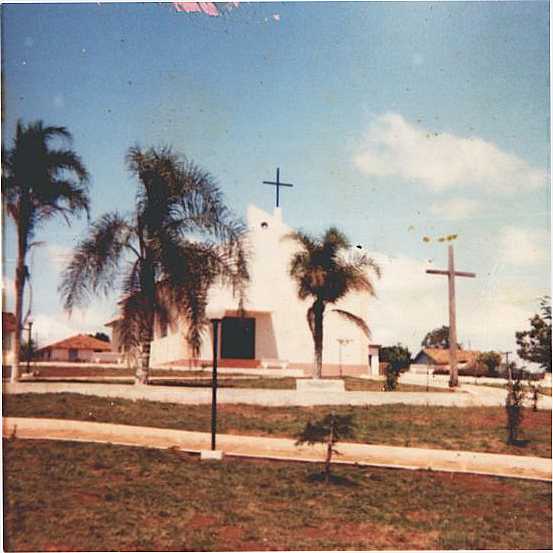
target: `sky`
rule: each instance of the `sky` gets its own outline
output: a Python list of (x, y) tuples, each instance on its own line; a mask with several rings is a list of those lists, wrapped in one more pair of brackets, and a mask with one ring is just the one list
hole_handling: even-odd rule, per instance
[[(3, 4), (4, 145), (9, 148), (17, 119), (67, 126), (74, 138), (73, 145), (91, 174), (92, 219), (112, 209), (131, 210), (136, 186), (124, 163), (129, 146), (169, 146), (214, 174), (230, 207), (242, 217), (249, 203), (270, 211), (274, 205), (274, 190), (261, 182), (274, 179), (277, 166), (284, 181), (295, 184), (280, 193), (284, 219), (288, 225), (316, 234), (335, 224), (379, 261), (383, 270), (367, 318), (377, 344), (403, 343), (415, 352), (427, 331), (447, 323), (447, 278), (427, 275), (425, 269), (447, 267), (447, 247), (437, 238), (453, 233), (457, 269), (478, 273), (475, 279), (457, 279), (458, 340), (471, 349), (515, 351), (514, 332), (526, 328), (541, 296), (550, 292), (550, 169), (549, 8), (547, 2), (335, 2), (241, 3), (217, 17), (177, 12), (170, 3), (128, 4)], [(68, 316), (63, 312), (57, 290), (59, 274), (73, 247), (86, 231), (86, 221), (49, 222), (35, 238), (45, 242), (28, 258), (32, 279), (32, 313), (41, 346), (75, 332), (100, 332), (115, 310), (116, 293)], [(8, 309), (13, 309), (14, 228), (4, 221), (4, 287)]]

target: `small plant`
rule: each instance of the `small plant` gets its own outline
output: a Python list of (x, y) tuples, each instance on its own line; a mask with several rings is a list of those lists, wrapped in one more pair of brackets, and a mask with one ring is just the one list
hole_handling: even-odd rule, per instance
[(331, 476), (331, 463), (333, 454), (340, 454), (334, 447), (335, 444), (345, 438), (351, 438), (354, 434), (354, 428), (353, 415), (337, 415), (333, 412), (323, 418), (313, 422), (309, 421), (303, 430), (297, 437), (296, 445), (301, 445), (305, 443), (312, 445), (318, 443), (326, 444), (325, 473), (325, 482), (328, 483)]
[(529, 380), (528, 383), (528, 387), (530, 391), (530, 396), (532, 400), (532, 407), (533, 411), (538, 411), (538, 404), (539, 394), (541, 389), (539, 385), (539, 384)]
[(508, 444), (516, 444), (518, 440), (518, 436), (519, 428), (522, 422), (523, 416), (523, 402), (525, 398), (525, 392), (520, 375), (521, 374), (517, 374), (516, 378), (508, 382), (507, 389), (508, 391), (506, 401), (507, 423), (508, 436), (507, 441)]

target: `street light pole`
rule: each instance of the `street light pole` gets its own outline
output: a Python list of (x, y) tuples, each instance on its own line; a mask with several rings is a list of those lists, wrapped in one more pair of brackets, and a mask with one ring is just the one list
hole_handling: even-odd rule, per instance
[(30, 373), (30, 364), (32, 351), (31, 350), (32, 331), (33, 321), (29, 319), (27, 330), (28, 330), (27, 351), (27, 373)]
[(211, 417), (211, 450), (215, 452), (216, 446), (217, 409), (217, 373), (218, 351), (218, 344), (219, 324), (222, 320), (215, 318), (211, 320), (213, 327), (213, 359), (212, 382), (212, 394)]

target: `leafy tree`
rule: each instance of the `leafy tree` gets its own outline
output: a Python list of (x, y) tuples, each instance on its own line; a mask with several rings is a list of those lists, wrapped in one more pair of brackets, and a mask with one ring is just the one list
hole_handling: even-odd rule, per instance
[(530, 320), (531, 330), (516, 332), (516, 341), (519, 348), (517, 351), (518, 356), (523, 359), (532, 362), (537, 363), (548, 372), (552, 372), (552, 344), (551, 311), (550, 296), (543, 296), (540, 301), (540, 313), (533, 316)]
[(399, 365), (401, 370), (405, 370), (408, 369), (411, 362), (412, 357), (411, 353), (408, 348), (400, 343), (393, 346), (386, 346), (381, 348), (379, 357), (381, 362), (392, 362)]
[[(351, 292), (357, 291), (375, 295), (374, 288), (368, 274), (370, 269), (380, 278), (380, 268), (374, 260), (360, 253), (347, 260), (345, 255), (350, 247), (350, 243), (342, 232), (331, 226), (320, 239), (299, 231), (292, 233), (287, 237), (299, 243), (300, 249), (291, 257), (290, 274), (297, 284), (298, 296), (301, 300), (309, 298), (314, 300), (307, 312), (307, 321), (314, 340), (315, 364), (314, 378), (321, 378), (322, 370), (323, 338), (323, 325), (325, 310), (328, 304), (334, 304)], [(370, 331), (365, 321), (352, 313), (339, 309), (332, 309), (338, 314), (358, 326), (369, 337)]]
[[(420, 345), (425, 348), (449, 349), (449, 326), (444, 326), (436, 328), (431, 331), (427, 333)], [(458, 348), (460, 349), (462, 345), (458, 344)]]
[(198, 356), (207, 321), (205, 313), (208, 290), (216, 281), (231, 285), (240, 298), (240, 309), (248, 277), (243, 239), (245, 228), (224, 205), (222, 195), (212, 176), (187, 159), (181, 159), (168, 148), (143, 150), (133, 146), (127, 154), (128, 169), (137, 179), (135, 210), (126, 217), (115, 211), (103, 215), (93, 224), (88, 236), (76, 246), (71, 261), (63, 272), (60, 290), (66, 310), (87, 303), (93, 295), (110, 293), (116, 285), (122, 290), (120, 336), (125, 351), (139, 351), (137, 382), (144, 383), (148, 381), (150, 350), (155, 317), (164, 325), (176, 317), (182, 317), (188, 323), (187, 338), (194, 357)]
[(380, 359), (388, 364), (385, 370), (385, 374), (386, 378), (384, 388), (387, 391), (394, 391), (397, 387), (399, 376), (401, 372), (408, 369), (411, 361), (411, 353), (406, 347), (399, 343), (397, 345), (382, 348), (380, 352)]
[(328, 483), (331, 475), (331, 468), (332, 456), (334, 453), (339, 454), (334, 445), (345, 438), (351, 438), (354, 434), (355, 427), (353, 419), (353, 415), (337, 415), (333, 412), (323, 418), (313, 422), (309, 421), (297, 438), (296, 445), (301, 445), (305, 443), (312, 445), (318, 443), (326, 444), (325, 473), (325, 482)]
[(89, 334), (89, 336), (95, 338), (99, 340), (104, 341), (109, 343), (110, 342), (110, 338), (109, 337), (106, 333), (102, 332), (97, 332), (94, 334)]
[(479, 354), (476, 360), (477, 367), (484, 367), (487, 371), (487, 376), (494, 377), (498, 376), (498, 371), (501, 365), (502, 359), (501, 355), (497, 352), (493, 351), (483, 352)]
[(2, 150), (2, 193), (7, 213), (14, 221), (17, 234), (17, 253), (15, 283), (15, 309), (16, 329), (14, 335), (14, 365), (12, 369), (12, 382), (19, 378), (19, 360), (21, 356), (21, 330), (23, 326), (23, 299), (26, 282), (30, 277), (26, 262), (28, 251), (38, 243), (33, 241), (37, 232), (44, 223), (53, 218), (61, 216), (69, 225), (72, 216), (89, 212), (88, 174), (79, 156), (71, 149), (62, 147), (52, 148), (53, 139), (60, 139), (68, 143), (72, 140), (71, 134), (65, 127), (45, 126), (41, 120), (27, 124), (18, 121), (12, 147), (7, 150)]

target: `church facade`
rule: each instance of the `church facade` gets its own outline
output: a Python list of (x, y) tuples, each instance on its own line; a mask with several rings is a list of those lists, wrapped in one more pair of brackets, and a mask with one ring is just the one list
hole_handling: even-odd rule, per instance
[[(248, 237), (250, 255), (249, 270), (251, 280), (246, 294), (245, 315), (242, 319), (237, 314), (238, 301), (227, 287), (214, 287), (209, 293), (207, 313), (214, 310), (224, 313), (220, 338), (220, 366), (240, 368), (281, 368), (302, 369), (306, 375), (311, 375), (314, 367), (313, 339), (307, 323), (306, 313), (311, 302), (298, 299), (296, 285), (289, 275), (290, 260), (297, 247), (295, 241), (285, 238), (293, 230), (283, 222), (281, 208), (276, 208), (272, 215), (250, 204), (247, 213)], [(370, 343), (361, 330), (332, 311), (334, 307), (347, 310), (366, 320), (370, 295), (353, 292), (336, 305), (326, 308), (324, 323), (323, 376), (379, 374), (379, 347)], [(151, 366), (173, 365), (188, 366), (192, 364), (190, 350), (185, 339), (186, 323), (181, 320), (162, 328), (156, 322), (151, 349)], [(212, 354), (211, 330), (205, 333), (199, 361), (203, 366), (211, 366)]]

